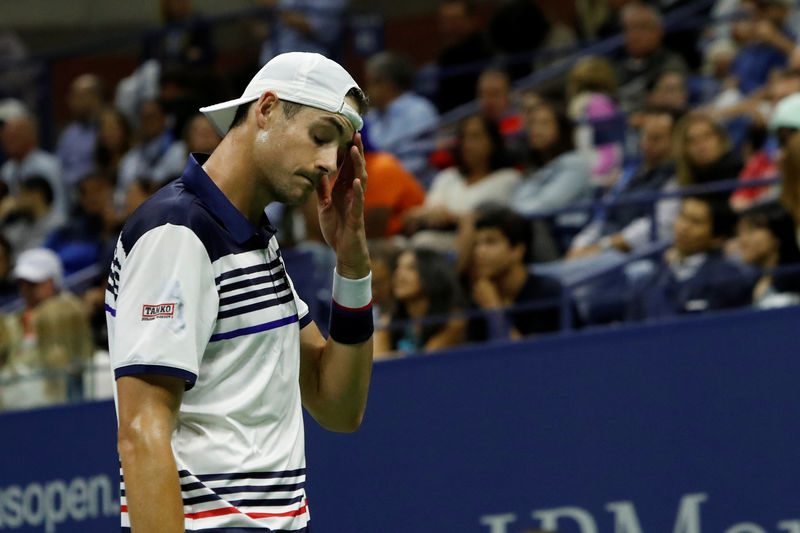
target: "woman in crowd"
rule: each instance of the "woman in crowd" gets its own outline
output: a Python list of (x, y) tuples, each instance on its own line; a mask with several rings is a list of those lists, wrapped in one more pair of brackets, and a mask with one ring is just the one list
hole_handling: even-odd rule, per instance
[(737, 229), (739, 250), (743, 261), (761, 270), (761, 276), (753, 290), (753, 304), (759, 308), (778, 307), (800, 303), (800, 271), (788, 272), (784, 270), (790, 266), (800, 267), (800, 251), (796, 237), (796, 222), (790, 211), (782, 204), (775, 202), (752, 206), (741, 214)]
[[(526, 216), (549, 213), (554, 210), (591, 198), (592, 190), (590, 179), (592, 172), (592, 161), (586, 155), (574, 150), (573, 133), (572, 124), (565, 114), (550, 103), (542, 103), (533, 110), (528, 125), (528, 135), (530, 151), (527, 175), (515, 189), (510, 207), (517, 212)], [(566, 241), (587, 219), (586, 213), (578, 213), (563, 214), (556, 218), (555, 225)]]
[[(399, 256), (393, 278), (392, 286), (395, 303), (394, 311), (382, 321), (382, 329), (375, 332), (375, 358), (387, 358), (398, 353), (437, 350), (457, 345), (463, 341), (465, 334), (465, 320), (450, 316), (462, 307), (462, 298), (453, 266), (435, 251), (423, 249), (407, 250)], [(436, 321), (434, 317), (442, 318)]]
[(95, 149), (95, 162), (97, 171), (112, 178), (116, 182), (119, 164), (122, 158), (131, 147), (131, 128), (126, 118), (120, 111), (113, 107), (109, 107), (101, 112), (99, 123), (99, 129)]
[(736, 179), (742, 169), (742, 162), (740, 158), (733, 150), (727, 134), (721, 125), (705, 114), (694, 113), (685, 117), (677, 126), (676, 161), (676, 166), (679, 185), (684, 186), (695, 184), (702, 184), (715, 181)]
[(489, 204), (508, 205), (511, 195), (519, 180), (519, 171), (509, 167), (503, 139), (495, 123), (489, 119), (476, 114), (462, 120), (458, 127), (456, 145), (454, 154), (457, 164), (440, 172), (434, 179), (423, 205), (407, 211), (404, 219), (407, 232), (416, 234), (413, 241), (417, 245), (447, 251), (455, 251), (455, 231), (461, 217), (481, 205)]

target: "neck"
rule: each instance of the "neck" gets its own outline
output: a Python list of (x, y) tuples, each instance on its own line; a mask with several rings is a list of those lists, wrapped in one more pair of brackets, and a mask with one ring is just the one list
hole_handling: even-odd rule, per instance
[(420, 318), (424, 317), (427, 313), (429, 305), (428, 299), (424, 297), (419, 296), (405, 302), (406, 311), (407, 311), (410, 318)]
[(509, 303), (513, 301), (517, 296), (528, 278), (528, 273), (524, 264), (516, 264), (511, 267), (495, 281), (497, 287), (501, 297), (504, 302)]
[(484, 178), (489, 174), (489, 170), (488, 166), (484, 165), (474, 166), (466, 172), (466, 181), (471, 184)]
[(250, 156), (250, 150), (242, 150), (243, 134), (235, 130), (227, 134), (205, 163), (202, 168), (228, 199), (252, 224), (256, 225), (260, 222), (265, 206), (273, 200), (268, 194), (258, 189), (255, 177), (256, 172)]

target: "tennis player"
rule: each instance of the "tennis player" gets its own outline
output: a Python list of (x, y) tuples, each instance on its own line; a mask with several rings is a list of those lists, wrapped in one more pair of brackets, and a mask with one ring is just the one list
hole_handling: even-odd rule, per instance
[[(275, 57), (256, 74), (240, 98), (201, 109), (224, 138), (211, 155), (192, 154), (182, 176), (159, 191), (129, 218), (118, 241), (105, 300), (119, 425), (118, 443), (122, 477), (122, 530), (136, 533), (280, 531), (309, 531), (309, 509), (306, 496), (302, 405), (322, 426), (335, 431), (353, 431), (359, 427), (365, 408), (372, 363), (371, 275), (363, 219), (364, 192), (367, 178), (360, 134), (365, 97), (350, 75), (338, 64), (318, 54), (290, 53)], [(293, 287), (263, 208), (272, 201), (298, 206), (316, 192), (322, 232), (337, 256), (328, 339), (323, 338)]]

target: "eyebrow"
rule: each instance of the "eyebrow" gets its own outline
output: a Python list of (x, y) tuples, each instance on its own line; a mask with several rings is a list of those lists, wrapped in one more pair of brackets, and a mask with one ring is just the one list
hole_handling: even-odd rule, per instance
[(336, 128), (340, 135), (344, 135), (344, 130), (342, 126), (337, 120), (332, 117), (328, 116), (322, 117), (322, 121), (323, 120), (331, 124)]

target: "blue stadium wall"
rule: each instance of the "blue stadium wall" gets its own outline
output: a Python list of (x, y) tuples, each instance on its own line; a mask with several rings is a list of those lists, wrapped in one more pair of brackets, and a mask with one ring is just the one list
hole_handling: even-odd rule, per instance
[[(756, 313), (744, 312), (657, 325), (636, 326), (526, 342), (456, 350), (436, 356), (414, 357), (376, 365), (367, 415), (361, 430), (353, 435), (332, 434), (307, 423), (308, 491), (314, 533), (469, 533), (521, 533), (526, 530), (558, 528), (561, 533), (710, 533), (800, 532), (800, 361), (797, 338), (800, 310), (796, 308)], [(0, 415), (0, 532), (118, 532), (117, 466), (113, 403), (98, 403)]]

